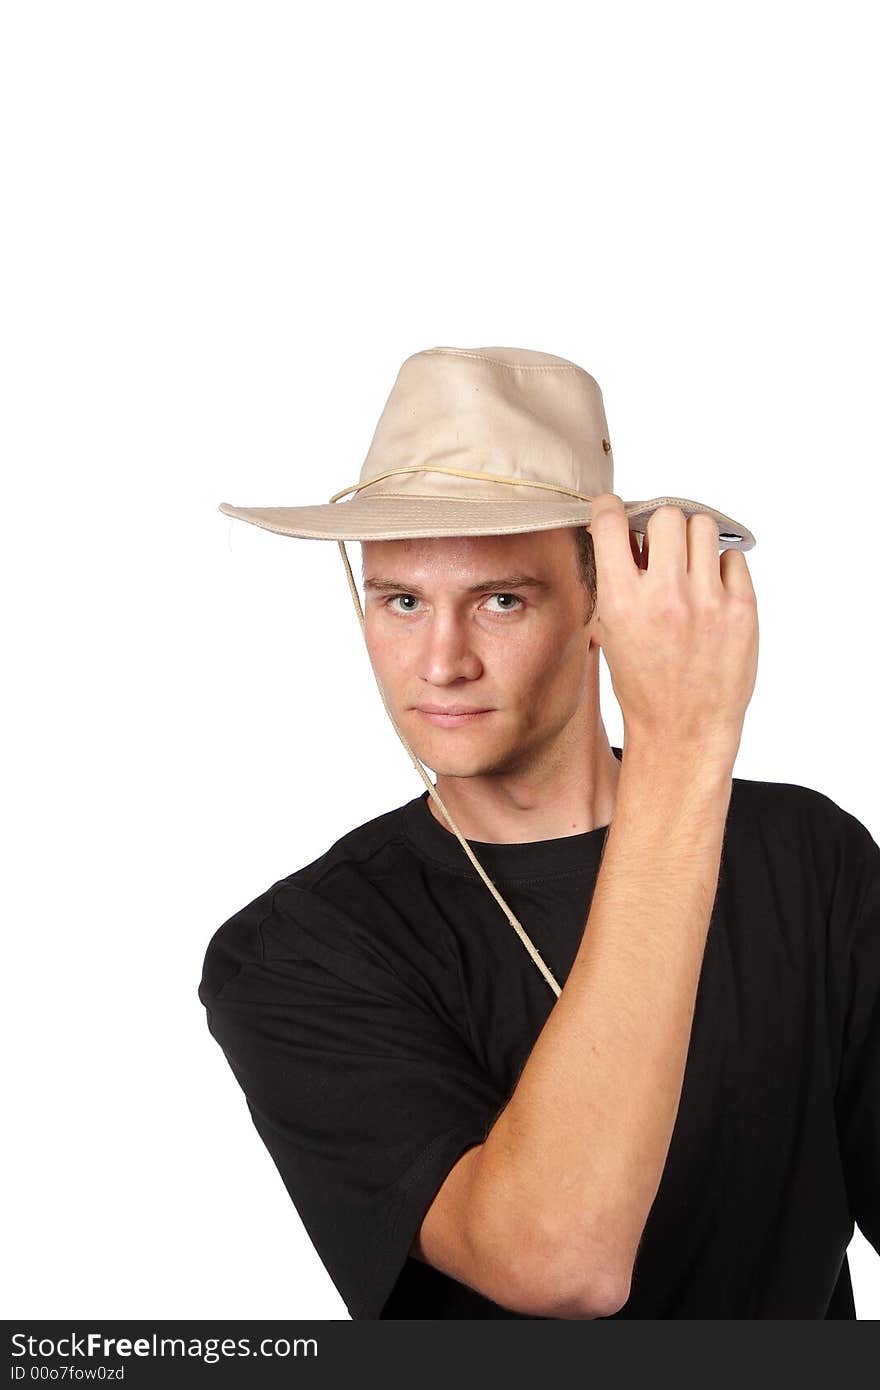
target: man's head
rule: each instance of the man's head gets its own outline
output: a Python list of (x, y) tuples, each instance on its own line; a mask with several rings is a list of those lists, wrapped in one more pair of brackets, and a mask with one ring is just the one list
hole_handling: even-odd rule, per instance
[[(362, 541), (365, 635), (369, 656), (394, 717), (419, 758), (440, 775), (464, 777), (528, 769), (565, 756), (566, 728), (576, 719), (596, 720), (598, 709), (598, 647), (592, 640), (596, 602), (596, 578), (592, 539), (584, 527), (499, 536)], [(431, 722), (417, 707), (424, 705), (490, 710), (487, 714), (453, 726)]]

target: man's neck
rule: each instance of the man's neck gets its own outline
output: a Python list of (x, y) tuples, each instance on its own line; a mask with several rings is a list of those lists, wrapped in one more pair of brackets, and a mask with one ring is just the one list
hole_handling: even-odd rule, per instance
[[(465, 839), (487, 843), (525, 843), (559, 838), (587, 832), (611, 823), (620, 770), (620, 763), (601, 728), (590, 758), (573, 765), (581, 769), (576, 775), (568, 767), (558, 776), (529, 781), (507, 776), (458, 778), (437, 776), (436, 789)], [(427, 801), (431, 814), (451, 834), (446, 820), (429, 794)]]

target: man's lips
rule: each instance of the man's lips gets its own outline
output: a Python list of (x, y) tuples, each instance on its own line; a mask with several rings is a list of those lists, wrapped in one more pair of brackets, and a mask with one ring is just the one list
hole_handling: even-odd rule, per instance
[(489, 707), (479, 707), (462, 704), (454, 704), (447, 706), (426, 702), (416, 708), (424, 712), (453, 715), (469, 713), (474, 713), (487, 712)]
[(472, 722), (481, 715), (492, 712), (492, 709), (482, 709), (464, 706), (443, 707), (430, 705), (416, 706), (416, 712), (421, 714), (424, 719), (441, 727), (453, 727)]

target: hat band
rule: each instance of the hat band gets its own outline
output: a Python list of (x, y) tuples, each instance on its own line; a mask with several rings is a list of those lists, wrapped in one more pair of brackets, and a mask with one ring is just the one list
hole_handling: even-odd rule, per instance
[(423, 472), (434, 472), (486, 481), (518, 485), (551, 490), (589, 502), (594, 501), (591, 496), (555, 483), (529, 480), (508, 475), (500, 475), (440, 465), (424, 464), (403, 466), (390, 469), (371, 478), (341, 490), (333, 495), (328, 501), (334, 502), (350, 493), (355, 493), (387, 477), (402, 473)]

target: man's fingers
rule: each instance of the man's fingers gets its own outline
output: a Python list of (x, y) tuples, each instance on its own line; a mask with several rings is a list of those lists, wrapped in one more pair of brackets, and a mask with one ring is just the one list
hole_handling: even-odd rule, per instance
[(635, 558), (636, 543), (622, 499), (611, 493), (594, 498), (590, 525), (596, 559), (599, 614), (594, 641), (603, 649), (627, 730), (650, 745), (697, 756), (719, 757), (727, 767), (738, 746), (744, 714), (754, 685), (757, 662), (756, 605), (743, 553), (726, 549), (719, 560), (720, 537), (715, 518), (706, 510), (687, 511), (669, 502), (656, 506), (646, 522), (641, 565)]
[(666, 504), (655, 509), (649, 518), (642, 547), (642, 563), (653, 575), (679, 579), (688, 576), (712, 588), (720, 589), (723, 581), (719, 557), (719, 535), (716, 520), (706, 511), (685, 513), (683, 509), (671, 504)]
[(717, 523), (708, 512), (694, 512), (687, 519), (688, 575), (719, 595), (722, 589), (722, 580), (719, 559), (719, 535)]
[(685, 515), (680, 508), (666, 504), (655, 509), (647, 520), (646, 537), (650, 547), (648, 571), (657, 577), (680, 578), (686, 575), (688, 564), (688, 547)]
[(746, 558), (743, 552), (735, 547), (726, 547), (720, 557), (720, 573), (725, 589), (732, 594), (736, 594), (757, 605), (757, 600)]
[(631, 535), (622, 499), (615, 494), (601, 494), (593, 499), (591, 520), (587, 527), (592, 537), (596, 564), (597, 586), (603, 586), (606, 593), (619, 589), (637, 576), (638, 562), (634, 553)]

